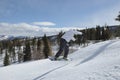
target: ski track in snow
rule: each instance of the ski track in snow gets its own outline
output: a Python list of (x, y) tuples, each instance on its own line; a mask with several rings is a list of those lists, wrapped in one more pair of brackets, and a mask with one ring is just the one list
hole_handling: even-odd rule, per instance
[[(97, 52), (95, 52), (87, 58), (81, 61), (77, 64), (74, 66), (79, 66), (79, 65), (89, 61), (96, 57), (97, 56), (104, 51), (107, 47), (115, 42), (116, 41), (112, 41), (112, 42), (107, 43), (98, 48), (99, 49), (95, 51)], [(68, 65), (69, 63), (66, 64), (61, 66), (60, 66), (49, 71), (44, 73), (45, 74), (43, 74), (39, 76), (32, 80), (41, 80), (45, 79), (45, 76), (48, 75), (48, 74), (60, 69)], [(95, 74), (100, 76), (102, 74), (94, 73)], [(89, 80), (94, 79), (91, 77), (89, 77)], [(111, 74), (107, 74), (105, 75), (109, 75)]]
[(110, 45), (114, 43), (116, 41), (110, 41), (110, 42), (105, 44), (98, 48), (99, 49), (95, 51), (97, 52), (92, 53), (92, 55), (91, 55), (85, 59), (81, 61), (77, 64), (74, 66), (79, 66), (79, 65), (89, 61), (93, 59), (99, 55), (101, 53)]
[(66, 63), (68, 64), (65, 64), (56, 68), (53, 69), (48, 71), (41, 75), (33, 79), (34, 80), (43, 80), (47, 74), (48, 74), (55, 71), (68, 65), (70, 63)]

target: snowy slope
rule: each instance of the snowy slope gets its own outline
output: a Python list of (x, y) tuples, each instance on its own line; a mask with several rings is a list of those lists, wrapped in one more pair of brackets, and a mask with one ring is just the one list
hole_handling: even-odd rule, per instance
[(3, 40), (8, 39), (8, 36), (4, 35), (0, 35), (0, 40)]
[(41, 60), (30, 62), (28, 62), (20, 64), (12, 65), (5, 67), (1, 67), (0, 70), (0, 80), (120, 80), (120, 44), (120, 40), (111, 40), (103, 42), (102, 42), (95, 44), (89, 46), (85, 48), (79, 48), (79, 50), (68, 56), (74, 60), (70, 61), (51, 61), (48, 59)]

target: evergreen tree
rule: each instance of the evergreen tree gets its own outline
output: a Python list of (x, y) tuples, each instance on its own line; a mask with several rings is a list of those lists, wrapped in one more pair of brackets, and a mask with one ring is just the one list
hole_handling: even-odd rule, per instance
[(15, 47), (13, 47), (12, 50), (12, 57), (14, 63), (16, 60), (16, 56)]
[(31, 42), (31, 48), (32, 46), (31, 51), (32, 59), (36, 60), (34, 59), (36, 59), (37, 49), (36, 43), (37, 39), (38, 38), (34, 37)]
[(12, 41), (8, 41), (8, 51), (10, 59), (11, 64), (13, 61), (13, 51), (12, 53), (13, 46)]
[(87, 29), (86, 27), (85, 32), (84, 34), (86, 35), (84, 35), (87, 42), (88, 38), (88, 27)]
[(82, 45), (83, 43), (85, 47), (87, 40), (86, 28), (85, 30), (80, 31), (84, 34), (82, 34), (82, 40), (81, 38)]
[(87, 34), (87, 40), (91, 40), (91, 33), (89, 28), (86, 30)]
[(120, 37), (120, 26), (118, 26), (114, 32), (115, 36), (116, 37)]
[(97, 26), (96, 29), (96, 40), (100, 40), (101, 38), (101, 30), (100, 26)]
[(111, 32), (108, 26), (104, 27), (106, 28), (105, 31), (105, 40), (109, 40), (111, 37)]
[(3, 46), (1, 40), (0, 42), (0, 58), (2, 58), (3, 50)]
[(120, 11), (119, 14), (115, 20), (118, 21), (120, 21)]
[(97, 38), (95, 37), (96, 33), (95, 28), (91, 28), (91, 40), (95, 40)]
[[(22, 41), (18, 40), (17, 45), (17, 52), (18, 56), (17, 54), (18, 60), (19, 63), (23, 61), (23, 57), (24, 55), (21, 45), (22, 47)], [(16, 48), (12, 49), (15, 50), (15, 49)], [(13, 52), (14, 52), (14, 51), (13, 50)]]
[(37, 44), (37, 49), (38, 51), (41, 50), (42, 42), (40, 39), (38, 39)]
[(10, 65), (9, 56), (7, 52), (7, 49), (5, 54), (4, 61), (4, 66)]
[(2, 42), (0, 42), (0, 58), (3, 52), (1, 51), (3, 51)]
[(34, 53), (36, 49), (36, 41), (37, 41), (36, 37), (32, 39), (32, 47)]
[(24, 58), (23, 60), (24, 56), (24, 54), (22, 48), (19, 48), (18, 53), (17, 51), (18, 55), (18, 60), (19, 64), (21, 62), (23, 62)]
[(105, 31), (104, 27), (102, 27), (101, 39), (104, 40), (106, 40)]
[(30, 61), (31, 59), (31, 53), (30, 42), (28, 42), (30, 41), (26, 42), (24, 50), (24, 61)]
[(42, 50), (42, 40), (38, 39), (37, 44), (37, 53), (35, 55), (35, 59), (38, 59), (36, 60), (44, 58), (44, 56)]
[(49, 39), (45, 36), (47, 35), (44, 35), (43, 40), (44, 45), (43, 52), (45, 56), (45, 58), (48, 58), (48, 56), (52, 56), (52, 53), (50, 43), (48, 40)]
[[(115, 34), (116, 37), (120, 37), (120, 24), (119, 27), (116, 29)], [(120, 11), (119, 14), (115, 20), (120, 22)]]

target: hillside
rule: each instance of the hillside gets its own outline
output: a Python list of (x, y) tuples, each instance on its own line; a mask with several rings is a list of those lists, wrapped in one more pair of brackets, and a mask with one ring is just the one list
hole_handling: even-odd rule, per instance
[(98, 43), (90, 45), (90, 46), (84, 48), (80, 48), (75, 52), (69, 55), (69, 58), (72, 58), (72, 61), (50, 61), (49, 59), (45, 59), (36, 61), (28, 62), (20, 64), (12, 65), (5, 67), (1, 67), (0, 70), (0, 80), (120, 80), (120, 44), (120, 40), (118, 39), (116, 40), (111, 40)]

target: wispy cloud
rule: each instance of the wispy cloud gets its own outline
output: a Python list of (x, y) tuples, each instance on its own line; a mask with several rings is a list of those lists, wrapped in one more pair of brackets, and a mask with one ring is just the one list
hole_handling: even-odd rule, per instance
[(55, 26), (56, 24), (52, 22), (34, 22), (31, 24), (35, 25), (42, 26)]

